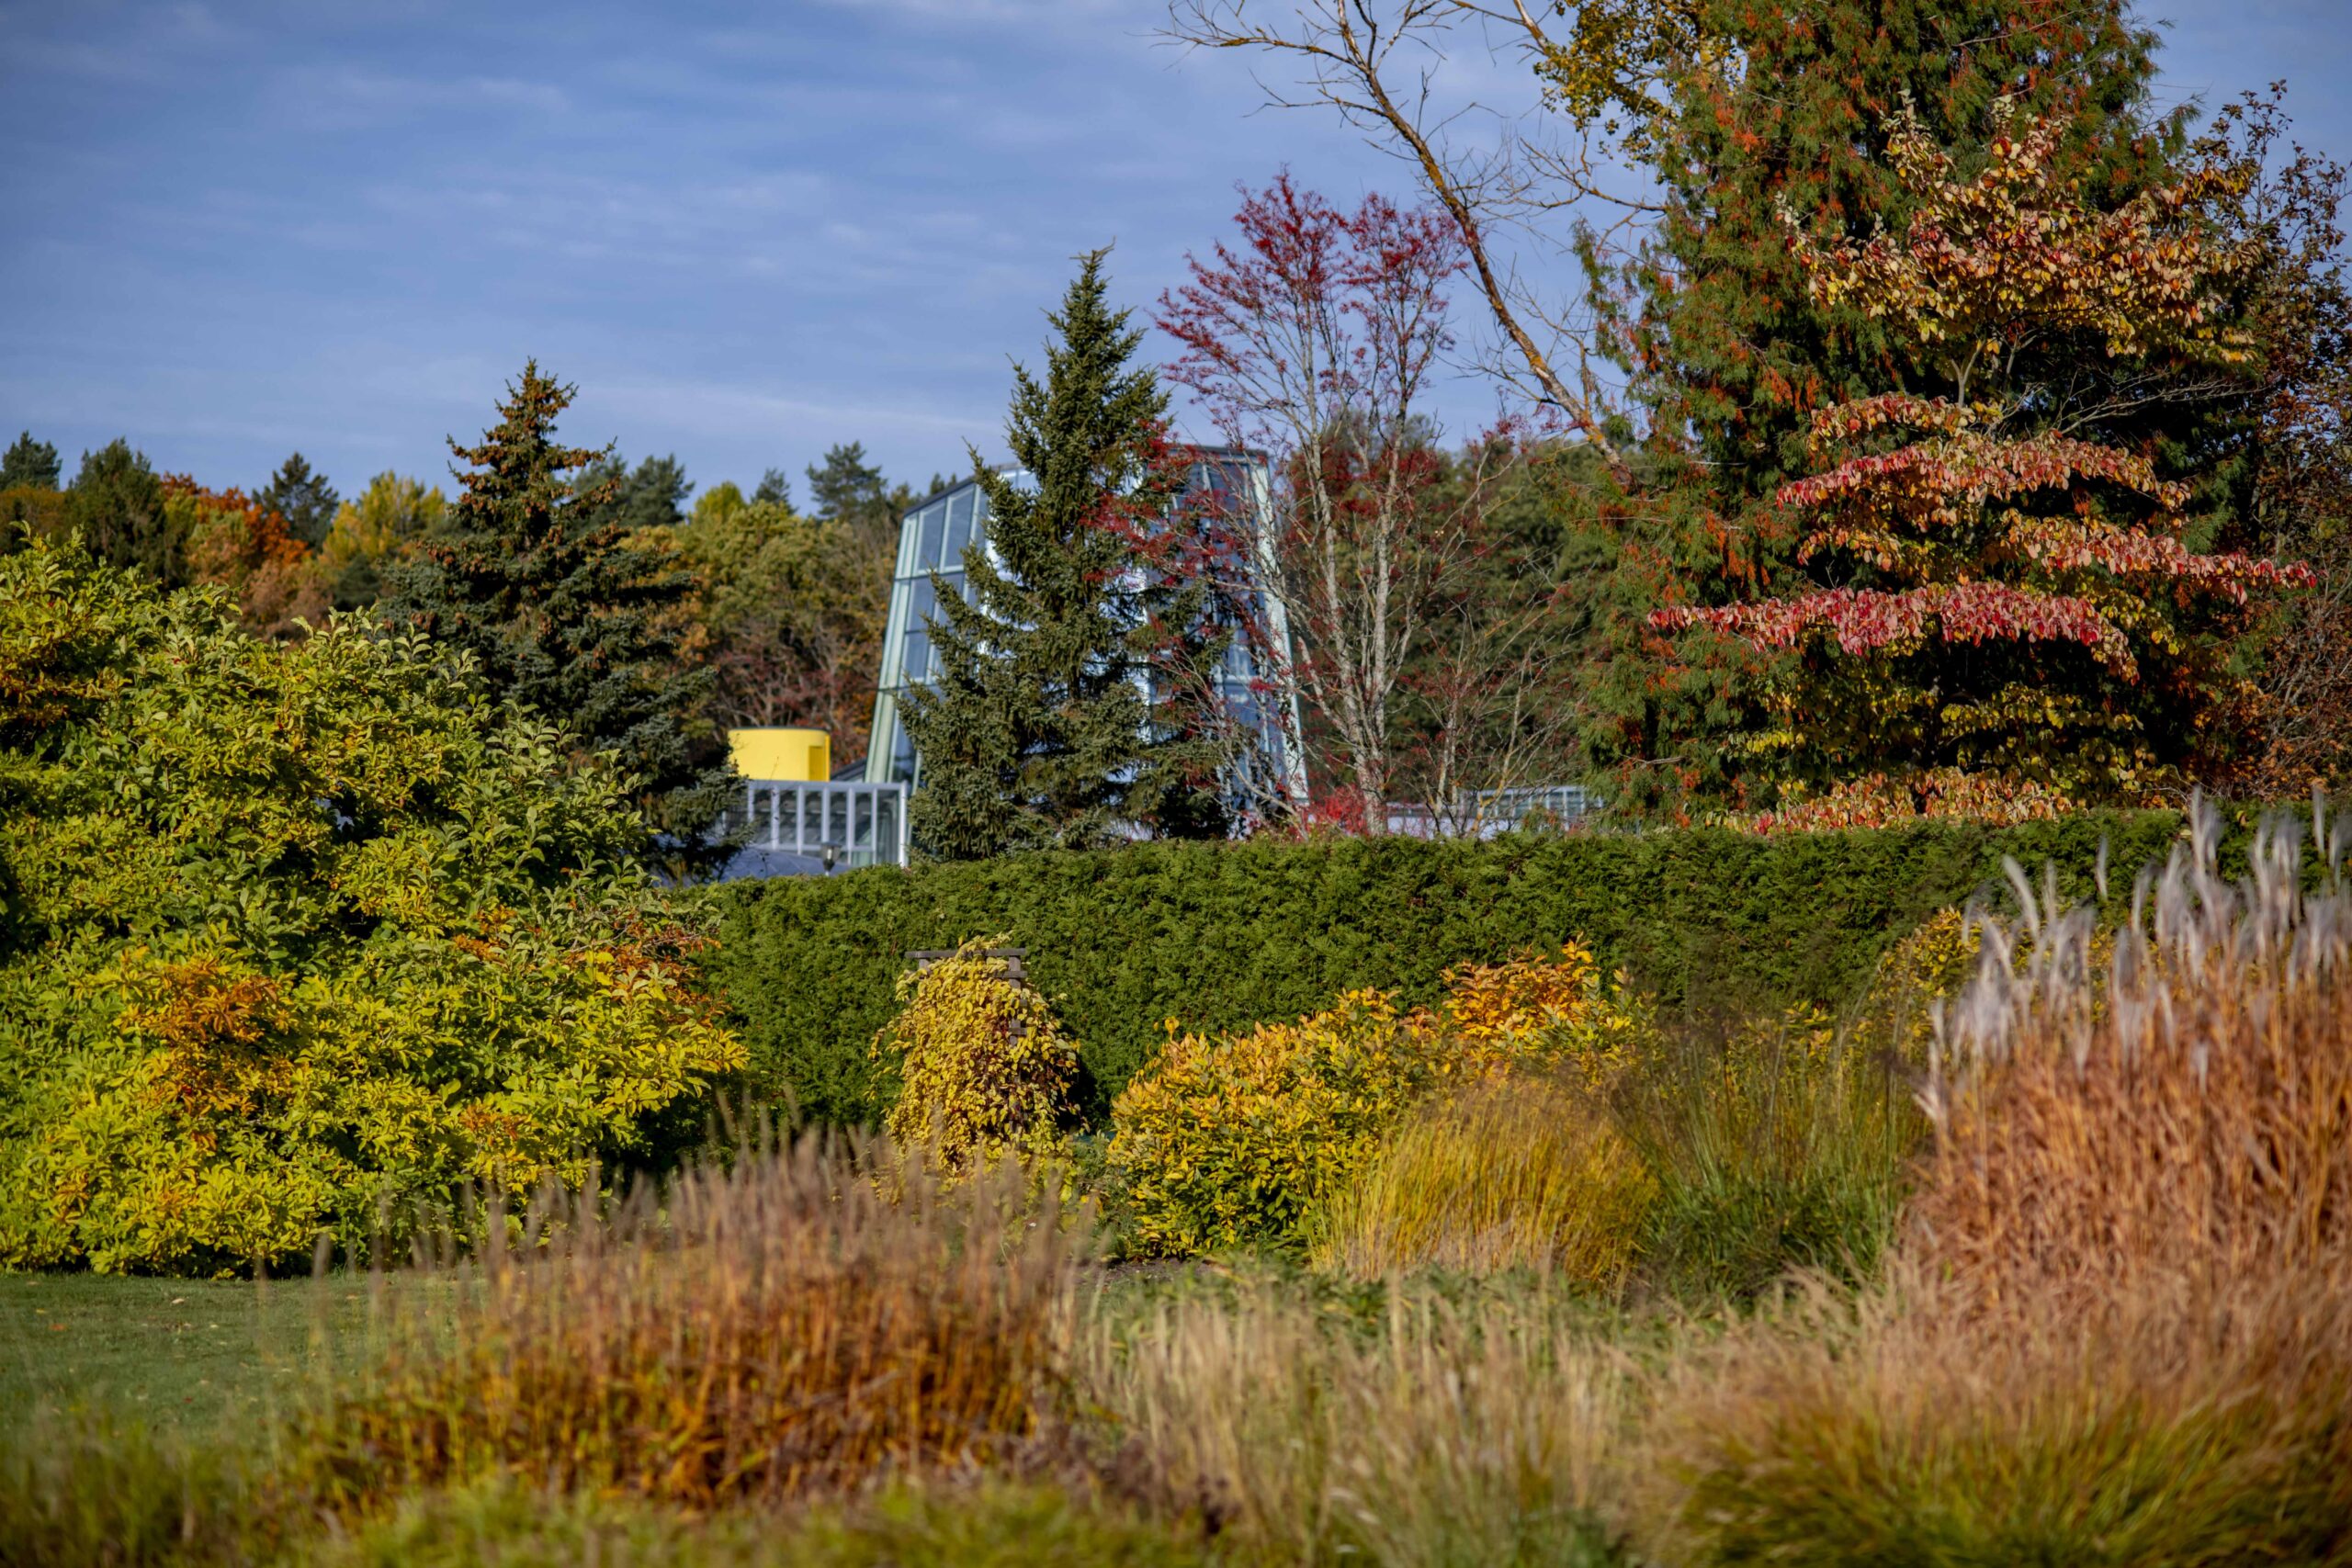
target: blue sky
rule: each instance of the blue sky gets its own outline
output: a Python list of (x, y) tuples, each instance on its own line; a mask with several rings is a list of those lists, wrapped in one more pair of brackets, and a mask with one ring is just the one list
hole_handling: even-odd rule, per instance
[[(1269, 110), (1235, 55), (1183, 55), (1156, 40), (1157, 0), (784, 0), (765, 6), (468, 5), (55, 0), (0, 6), (1, 441), (28, 426), (66, 457), (126, 434), (162, 467), (251, 487), (298, 446), (349, 493), (381, 468), (443, 477), (443, 435), (478, 433), (503, 380), (531, 354), (582, 387), (567, 434), (635, 456), (674, 451), (700, 484), (813, 462), (831, 443), (860, 439), (896, 478), (961, 468), (965, 441), (997, 448), (1012, 356), (1032, 359), (1077, 251), (1114, 240), (1114, 281), (1125, 302), (1145, 306), (1227, 227), (1238, 180), (1261, 183), (1281, 165), (1337, 197), (1407, 187), (1406, 173), (1323, 115)], [(2303, 141), (2352, 158), (2352, 0), (2154, 0), (2143, 14), (2171, 23), (2165, 92), (2210, 102), (2283, 76)], [(1492, 410), (1492, 393), (1468, 375), (1448, 389), (1445, 412), (1457, 428)]]

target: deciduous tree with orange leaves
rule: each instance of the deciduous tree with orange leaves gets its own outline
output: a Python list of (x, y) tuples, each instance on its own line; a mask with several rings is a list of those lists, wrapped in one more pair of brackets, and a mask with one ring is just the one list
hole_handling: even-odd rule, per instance
[(1781, 807), (1767, 823), (1840, 825), (1930, 812), (2013, 818), (2051, 814), (2075, 802), (2146, 800), (2191, 775), (2238, 699), (2224, 657), (2258, 596), (2307, 575), (2262, 558), (2204, 547), (2187, 482), (2162, 470), (2156, 452), (2103, 443), (2100, 405), (2075, 403), (2013, 367), (2064, 343), (2098, 360), (2100, 400), (2130, 394), (2134, 367), (2146, 367), (2149, 397), (2201, 366), (2222, 377), (2248, 353), (2222, 297), (2248, 254), (2223, 240), (2214, 215), (2236, 196), (2245, 171), (2217, 159), (2104, 211), (2059, 173), (2057, 121), (2024, 122), (2002, 108), (1981, 170), (1965, 175), (1906, 109), (1890, 138), (1890, 162), (1917, 206), (1900, 231), (1823, 238), (1796, 212), (1782, 216), (1816, 308), (1861, 310), (1941, 391), (1931, 397), (1900, 389), (1839, 402), (1812, 418), (1809, 446), (1817, 471), (1781, 486), (1775, 501), (1797, 532), (1801, 592), (1717, 606), (1668, 605), (1652, 615), (1661, 629), (1712, 628), (1763, 650), (1793, 649), (1767, 697), (1771, 724), (1747, 739), (1781, 785)]

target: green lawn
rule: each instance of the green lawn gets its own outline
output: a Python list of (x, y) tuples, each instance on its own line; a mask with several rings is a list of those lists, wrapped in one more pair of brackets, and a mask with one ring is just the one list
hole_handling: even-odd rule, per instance
[(316, 1348), (331, 1345), (339, 1362), (361, 1353), (369, 1340), (367, 1281), (349, 1278), (267, 1283), (0, 1272), (0, 1423), (11, 1427), (84, 1407), (132, 1418), (160, 1434), (247, 1440), (264, 1430), (269, 1415), (311, 1391), (331, 1363)]

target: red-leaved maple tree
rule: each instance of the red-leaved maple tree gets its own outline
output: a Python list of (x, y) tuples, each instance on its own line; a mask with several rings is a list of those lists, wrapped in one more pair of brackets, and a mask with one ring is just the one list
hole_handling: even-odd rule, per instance
[(1750, 742), (1778, 765), (1783, 805), (1764, 825), (1848, 826), (1924, 813), (2017, 819), (2089, 801), (2144, 801), (2179, 779), (2230, 703), (2221, 656), (2256, 594), (2301, 579), (2300, 569), (2198, 547), (2186, 476), (2163, 472), (2157, 453), (2104, 444), (2100, 408), (2010, 374), (2023, 349), (2060, 343), (2144, 372), (2149, 389), (2190, 366), (2227, 367), (2245, 353), (2224, 321), (2219, 290), (2243, 258), (2217, 237), (2209, 214), (2238, 172), (2204, 166), (2110, 211), (2095, 209), (2055, 169), (2059, 126), (1998, 124), (1984, 169), (1971, 178), (1907, 116), (1889, 141), (1894, 170), (1920, 204), (1904, 232), (1819, 240), (1792, 213), (1783, 216), (1817, 305), (1852, 305), (1885, 321), (1912, 356), (1905, 388), (1826, 408), (1810, 424), (1819, 471), (1781, 487), (1776, 502), (1800, 526), (1797, 560), (1813, 583), (1794, 595), (1719, 606), (1666, 606), (1651, 617), (1661, 629), (1712, 628), (1760, 649), (1794, 650), (1771, 695), (1774, 726)]
[(1280, 716), (1302, 706), (1317, 746), (1321, 791), (1344, 802), (1269, 801), (1294, 820), (1317, 815), (1381, 831), (1399, 757), (1394, 728), (1408, 673), (1452, 600), (1467, 587), (1494, 479), (1515, 453), (1509, 440), (1486, 440), (1458, 457), (1440, 450), (1423, 402), (1449, 344), (1446, 288), (1466, 265), (1462, 232), (1442, 211), (1401, 209), (1375, 193), (1348, 214), (1282, 175), (1266, 190), (1243, 193), (1236, 244), (1218, 243), (1209, 260), (1188, 256), (1190, 281), (1161, 297), (1156, 323), (1183, 347), (1166, 376), (1195, 392), (1228, 442), (1271, 454), (1273, 492), (1265, 504), (1240, 504), (1189, 531), (1202, 544), (1189, 570), (1233, 578), (1226, 593), (1265, 688), (1264, 711)]

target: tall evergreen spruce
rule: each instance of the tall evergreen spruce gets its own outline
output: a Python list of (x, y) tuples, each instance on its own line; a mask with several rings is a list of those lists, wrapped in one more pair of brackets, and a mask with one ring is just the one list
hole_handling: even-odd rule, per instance
[(1135, 828), (1171, 835), (1220, 834), (1225, 827), (1215, 796), (1225, 751), (1201, 705), (1199, 673), (1223, 654), (1225, 640), (1212, 626), (1205, 588), (1143, 570), (1136, 539), (1167, 520), (1183, 490), (1184, 468), (1165, 442), (1167, 399), (1148, 368), (1129, 367), (1142, 336), (1106, 306), (1101, 250), (1088, 254), (1057, 314), (1043, 384), (1017, 366), (1006, 438), (1030, 484), (1008, 480), (973, 457), (989, 502), (989, 550), (966, 552), (970, 603), (934, 578), (941, 615), (932, 619), (934, 683), (910, 694), (904, 719), (922, 761), (910, 816), (917, 843), (936, 859), (969, 860), (1035, 848), (1101, 846)]
[(582, 491), (573, 471), (608, 457), (610, 450), (567, 448), (558, 443), (554, 425), (576, 390), (542, 373), (534, 359), (501, 401), (499, 422), (472, 447), (449, 440), (462, 488), (446, 534), (428, 542), (417, 557), (389, 568), (379, 615), (394, 626), (412, 626), (473, 657), (491, 696), (520, 702), (569, 727), (587, 750), (607, 755), (634, 780), (638, 805), (649, 829), (648, 857), (675, 869), (695, 869), (712, 858), (698, 838), (728, 799), (729, 776), (715, 730), (703, 716), (716, 678), (707, 669), (685, 669), (677, 659), (682, 606), (694, 584), (668, 550), (638, 543), (619, 523), (599, 516), (611, 504), (618, 475)]

